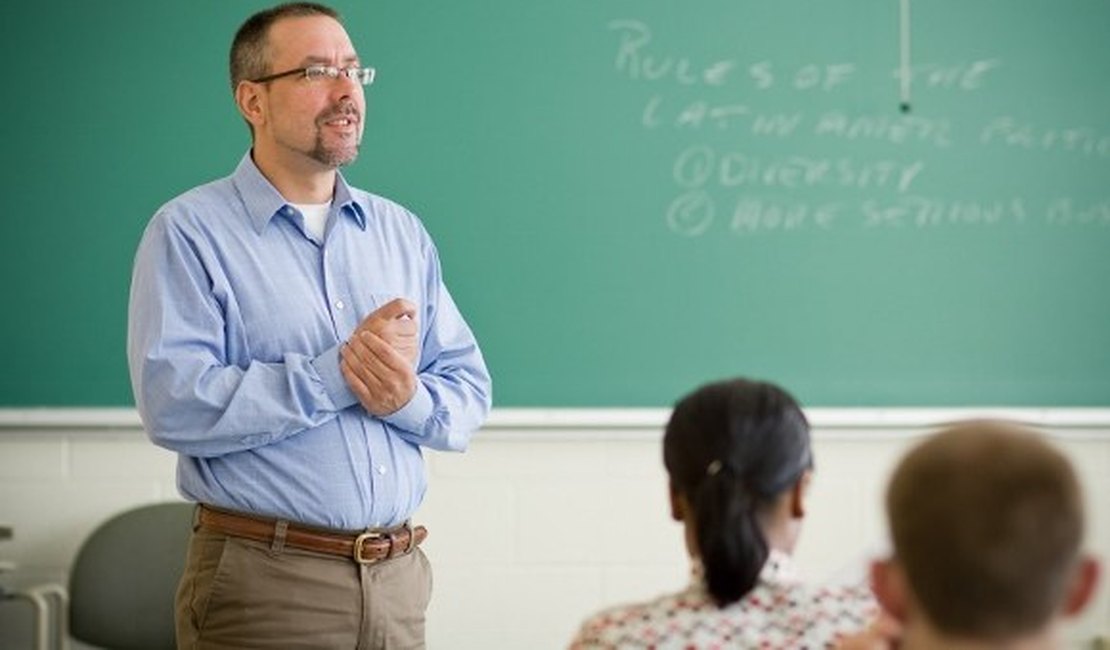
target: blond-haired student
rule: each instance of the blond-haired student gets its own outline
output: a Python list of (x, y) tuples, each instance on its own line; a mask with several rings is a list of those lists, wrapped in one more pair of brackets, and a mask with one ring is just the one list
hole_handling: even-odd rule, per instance
[(842, 650), (904, 650), (1053, 649), (1063, 647), (1061, 621), (1081, 611), (1091, 597), (1100, 571), (1097, 560), (1082, 550), (1085, 522), (1081, 487), (1069, 460), (1036, 432), (1007, 422), (966, 422), (946, 428), (912, 450), (897, 467), (887, 491), (886, 506), (893, 547), (893, 556), (872, 565), (873, 588), (886, 613), (876, 626), (842, 644)]

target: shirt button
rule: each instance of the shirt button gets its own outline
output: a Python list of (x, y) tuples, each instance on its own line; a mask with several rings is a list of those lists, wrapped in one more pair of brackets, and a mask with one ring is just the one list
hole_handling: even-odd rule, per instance
[(335, 304), (336, 308), (341, 310), (345, 308), (345, 302), (341, 300), (337, 300)]
[(377, 472), (381, 475), (385, 475), (387, 472), (387, 468), (383, 465), (379, 465), (377, 468)]

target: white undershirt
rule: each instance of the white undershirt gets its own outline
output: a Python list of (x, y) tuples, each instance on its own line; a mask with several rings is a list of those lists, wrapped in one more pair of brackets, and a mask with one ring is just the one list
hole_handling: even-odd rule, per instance
[(318, 240), (322, 241), (324, 237), (324, 233), (327, 217), (331, 204), (330, 200), (329, 202), (320, 204), (301, 204), (291, 203), (303, 216), (306, 230), (310, 233)]

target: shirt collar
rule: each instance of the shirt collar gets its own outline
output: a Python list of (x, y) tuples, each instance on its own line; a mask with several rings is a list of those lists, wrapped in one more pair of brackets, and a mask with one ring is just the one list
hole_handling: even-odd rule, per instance
[(771, 549), (768, 557), (760, 573), (760, 581), (769, 584), (776, 584), (796, 582), (801, 578), (790, 555), (776, 549)]
[[(266, 225), (289, 204), (280, 193), (259, 170), (253, 161), (250, 150), (243, 156), (232, 177), (232, 181), (240, 195), (256, 232), (261, 233)], [(350, 216), (362, 230), (366, 229), (366, 217), (363, 207), (353, 198), (351, 189), (341, 173), (337, 173), (333, 197), (333, 205), (339, 208), (341, 212)]]
[[(777, 549), (771, 549), (759, 576), (759, 583), (769, 585), (794, 583), (800, 580), (799, 574), (790, 555)], [(700, 560), (694, 558), (691, 563), (691, 582), (697, 589), (705, 589), (704, 568)]]

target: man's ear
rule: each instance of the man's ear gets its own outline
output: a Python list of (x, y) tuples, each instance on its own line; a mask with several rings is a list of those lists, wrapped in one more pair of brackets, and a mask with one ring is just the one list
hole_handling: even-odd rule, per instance
[(265, 123), (266, 112), (265, 107), (265, 98), (262, 94), (262, 86), (248, 81), (240, 81), (235, 91), (235, 103), (243, 118), (255, 128)]
[(804, 518), (808, 501), (808, 491), (810, 483), (812, 479), (812, 470), (806, 470), (791, 488), (790, 503), (791, 516), (798, 519)]
[(1101, 565), (1095, 557), (1085, 554), (1081, 558), (1071, 583), (1068, 588), (1063, 607), (1063, 615), (1068, 616), (1074, 616), (1079, 614), (1091, 600), (1097, 587), (1101, 571)]
[(904, 572), (894, 559), (873, 560), (870, 569), (870, 587), (880, 607), (892, 617), (900, 622), (905, 622), (907, 613), (909, 596), (908, 587)]

